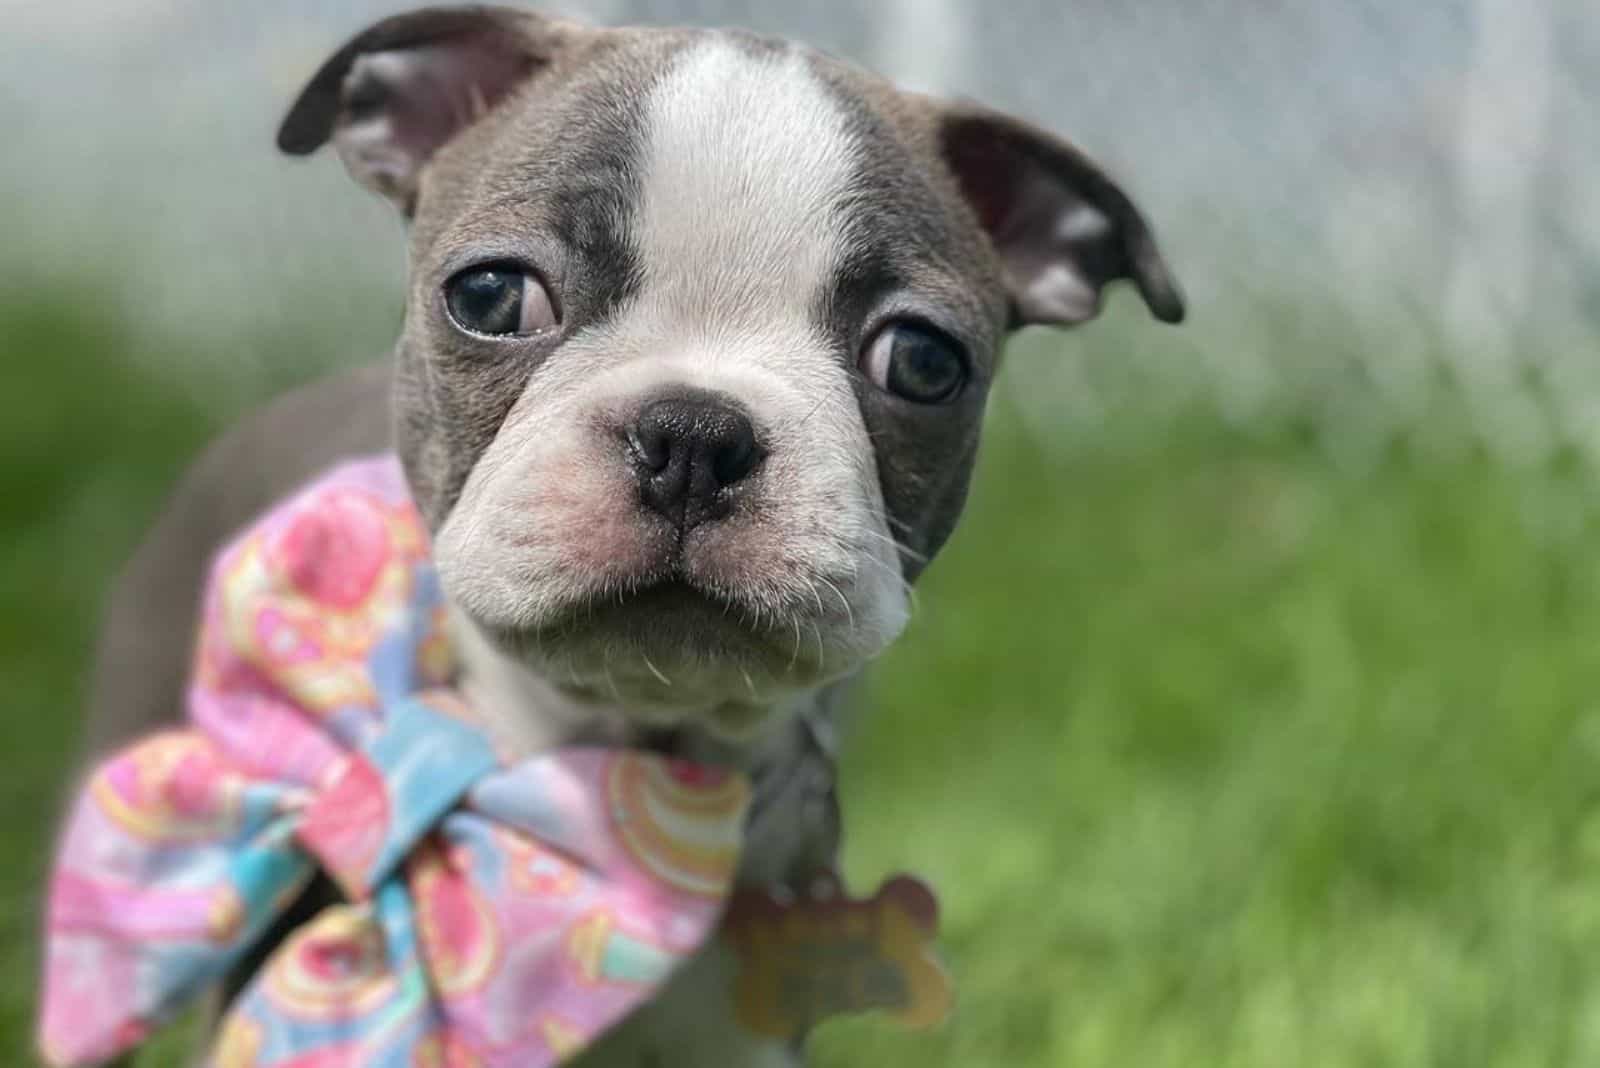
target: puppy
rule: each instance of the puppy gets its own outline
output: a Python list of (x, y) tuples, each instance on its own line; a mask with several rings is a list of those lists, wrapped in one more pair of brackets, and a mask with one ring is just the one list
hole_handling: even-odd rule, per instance
[[(330, 143), (357, 182), (391, 200), (409, 223), (410, 289), (394, 360), (315, 384), (274, 404), (216, 443), (189, 474), (110, 599), (93, 698), (90, 743), (101, 750), (177, 718), (205, 563), (232, 530), (337, 459), (395, 449), (429, 529), (463, 667), (462, 689), (516, 752), (581, 740), (662, 746), (751, 768), (758, 798), (741, 881), (780, 886), (831, 860), (835, 845), (828, 729), (840, 689), (903, 630), (909, 585), (950, 536), (967, 493), (986, 398), (1007, 333), (1028, 324), (1073, 325), (1095, 316), (1108, 283), (1129, 278), (1156, 319), (1179, 322), (1184, 305), (1147, 224), (1126, 194), (1075, 147), (1024, 123), (980, 108), (901, 92), (852, 66), (796, 45), (732, 31), (595, 29), (503, 7), (427, 9), (381, 21), (338, 50), (312, 78), (282, 123), (279, 147), (303, 155)], [(747, 1036), (729, 1016), (729, 961), (713, 948), (581, 1060), (584, 1065), (755, 1065), (795, 1063), (795, 1048)]]

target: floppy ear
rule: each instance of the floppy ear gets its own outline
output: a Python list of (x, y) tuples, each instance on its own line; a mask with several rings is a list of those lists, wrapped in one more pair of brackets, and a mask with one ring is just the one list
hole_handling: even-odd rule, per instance
[(1184, 319), (1184, 302), (1146, 222), (1125, 193), (1091, 160), (1069, 143), (1020, 121), (976, 107), (959, 105), (946, 108), (940, 118), (939, 138), (943, 155), (998, 253), (1010, 294), (1014, 327), (1030, 324), (1074, 325), (1097, 315), (1104, 286), (1119, 278), (1132, 279), (1153, 316), (1171, 324)]
[(408, 216), (413, 209), (421, 170), (439, 147), (480, 118), (540, 68), (545, 67), (582, 32), (581, 28), (519, 9), (486, 6), (428, 8), (387, 18), (356, 36), (329, 58), (306, 85), (279, 128), (277, 144), (286, 153), (305, 156), (332, 140), (347, 169), (358, 182), (394, 200)]

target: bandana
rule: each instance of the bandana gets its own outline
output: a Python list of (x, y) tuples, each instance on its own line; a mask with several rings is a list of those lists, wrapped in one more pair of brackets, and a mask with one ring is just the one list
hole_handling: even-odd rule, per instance
[(566, 749), (510, 764), (450, 687), (455, 674), (425, 533), (395, 459), (388, 457), (340, 465), (251, 526), (217, 558), (204, 600), (186, 727), (150, 738), (101, 765), (81, 793), (63, 838), (50, 885), (40, 1039), (47, 1061), (60, 1066), (94, 1064), (132, 1047), (227, 974), (322, 871), (344, 896), (281, 942), (227, 1012), (210, 1062), (218, 1068), (548, 1066), (570, 1059), (652, 994), (717, 928), (735, 871), (749, 789), (742, 777), (640, 751)]

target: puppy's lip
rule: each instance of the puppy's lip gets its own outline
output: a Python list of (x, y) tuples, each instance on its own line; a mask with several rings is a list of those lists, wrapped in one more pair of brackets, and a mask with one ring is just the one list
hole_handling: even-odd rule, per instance
[(717, 632), (738, 633), (757, 641), (777, 628), (774, 619), (763, 619), (743, 606), (736, 595), (689, 578), (675, 567), (659, 577), (648, 577), (620, 590), (596, 592), (573, 601), (528, 627), (524, 633), (543, 639), (557, 639), (602, 627), (617, 627), (627, 631), (629, 622), (636, 619), (657, 622), (679, 619), (684, 627), (706, 627)]
[(646, 581), (622, 591), (594, 595), (577, 601), (555, 618), (536, 628), (542, 634), (555, 635), (577, 629), (585, 629), (603, 617), (631, 614), (701, 618), (714, 613), (731, 623), (742, 623), (742, 614), (732, 599), (692, 581), (675, 571), (665, 577)]
[[(764, 614), (706, 585), (674, 574), (621, 591), (579, 598), (548, 616), (519, 627), (490, 627), (505, 647), (554, 664), (569, 665), (597, 655), (616, 666), (636, 659), (644, 664), (641, 684), (658, 683), (663, 707), (676, 707), (680, 688), (673, 679), (684, 665), (720, 662), (743, 670), (748, 695), (755, 705), (763, 704), (753, 679), (788, 686), (814, 683), (826, 669), (829, 651), (817, 626), (770, 611)], [(740, 729), (748, 716), (741, 692), (725, 711), (731, 729)]]

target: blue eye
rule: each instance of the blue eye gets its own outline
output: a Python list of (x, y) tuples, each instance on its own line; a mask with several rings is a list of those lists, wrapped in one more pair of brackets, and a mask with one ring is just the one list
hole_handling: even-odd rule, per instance
[(937, 404), (949, 402), (958, 395), (968, 379), (968, 363), (963, 349), (957, 342), (933, 328), (910, 320), (887, 324), (869, 343), (861, 359), (861, 369), (877, 387), (914, 403)]
[(445, 301), (450, 317), (457, 325), (470, 332), (492, 336), (511, 336), (532, 334), (556, 324), (556, 318), (549, 294), (538, 278), (514, 265), (490, 265), (467, 269), (452, 277), (445, 285)]

